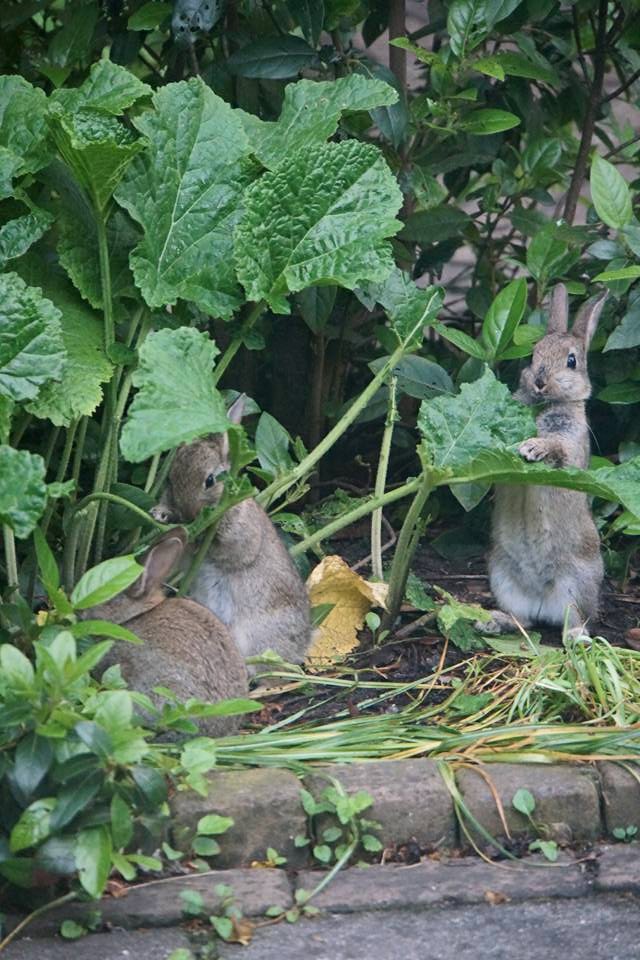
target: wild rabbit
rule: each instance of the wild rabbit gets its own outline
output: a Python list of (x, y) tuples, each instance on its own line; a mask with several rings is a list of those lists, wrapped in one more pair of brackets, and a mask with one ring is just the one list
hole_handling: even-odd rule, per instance
[[(222, 518), (209, 551), (190, 590), (190, 596), (206, 606), (227, 625), (243, 657), (257, 656), (270, 648), (289, 662), (301, 663), (311, 642), (310, 610), (306, 589), (272, 523), (263, 509), (251, 498), (230, 508)], [(214, 506), (222, 496), (223, 484), (217, 478), (229, 468), (229, 445), (227, 434), (216, 434), (207, 439), (184, 445), (178, 449), (162, 499), (150, 513), (161, 522), (192, 522), (203, 506)], [(227, 411), (231, 423), (239, 423), (242, 418), (245, 398), (242, 394)]]
[[(144, 571), (131, 587), (111, 600), (85, 612), (84, 617), (105, 619), (117, 624), (126, 624), (144, 643), (140, 646), (123, 641), (115, 644), (99, 666), (101, 670), (116, 663), (121, 665), (123, 678), (132, 688), (149, 696), (156, 705), (161, 705), (164, 700), (152, 691), (155, 686), (166, 686), (181, 700), (193, 698), (209, 702), (247, 696), (248, 678), (244, 663), (227, 629), (211, 611), (192, 600), (166, 597), (162, 585), (182, 556), (186, 543), (186, 533), (175, 527), (162, 537), (149, 551), (144, 561)], [(239, 717), (205, 717), (198, 721), (202, 732), (215, 737), (233, 733), (239, 725)]]
[[(585, 493), (550, 487), (528, 486), (497, 486), (495, 491), (489, 571), (491, 589), (501, 609), (492, 612), (492, 621), (478, 626), (485, 633), (514, 632), (513, 616), (524, 626), (538, 621), (563, 625), (566, 615), (572, 636), (585, 635), (584, 623), (597, 615), (600, 591), (604, 575), (598, 535)], [(559, 283), (553, 292), (547, 334), (535, 345), (531, 365), (522, 372), (516, 398), (527, 405), (542, 405), (536, 420), (538, 435), (523, 442), (518, 451), (526, 461), (543, 461), (555, 467), (588, 467), (590, 451), (589, 434), (584, 404), (592, 392), (587, 369), (587, 352), (606, 298), (606, 292), (588, 301), (579, 311), (568, 334), (568, 300), (566, 287)]]

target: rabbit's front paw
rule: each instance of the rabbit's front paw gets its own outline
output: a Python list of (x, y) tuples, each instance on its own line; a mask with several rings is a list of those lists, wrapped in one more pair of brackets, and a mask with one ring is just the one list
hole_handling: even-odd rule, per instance
[(548, 455), (548, 446), (545, 438), (535, 437), (527, 440), (522, 443), (519, 448), (519, 454), (526, 460), (530, 462), (541, 461)]

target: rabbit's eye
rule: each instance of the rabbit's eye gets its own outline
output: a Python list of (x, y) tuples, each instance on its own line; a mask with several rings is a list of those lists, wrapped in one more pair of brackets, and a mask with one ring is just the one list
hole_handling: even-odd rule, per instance
[(576, 369), (576, 363), (577, 363), (575, 354), (572, 352), (568, 354), (567, 361), (567, 367), (572, 369)]
[(210, 488), (214, 485), (215, 481), (215, 475), (212, 473), (206, 477), (205, 484), (205, 488), (209, 489)]

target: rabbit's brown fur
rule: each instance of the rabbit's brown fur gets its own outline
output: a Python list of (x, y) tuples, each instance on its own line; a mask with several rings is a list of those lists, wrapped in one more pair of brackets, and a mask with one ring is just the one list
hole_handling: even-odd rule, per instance
[[(157, 706), (165, 701), (152, 691), (157, 686), (168, 687), (182, 702), (191, 698), (211, 702), (246, 696), (248, 691), (248, 678), (244, 663), (226, 627), (210, 610), (193, 600), (166, 597), (162, 585), (182, 554), (186, 541), (185, 532), (176, 528), (163, 536), (147, 555), (143, 574), (129, 589), (106, 603), (87, 611), (84, 616), (109, 620), (118, 624), (124, 624), (144, 642), (139, 646), (123, 641), (116, 643), (101, 663), (100, 670), (119, 662), (124, 680), (132, 688), (149, 696)], [(228, 735), (236, 730), (241, 719), (237, 717), (204, 717), (198, 721), (202, 732), (211, 736)]]
[[(597, 616), (603, 571), (598, 535), (585, 493), (556, 488), (531, 486), (498, 486), (495, 492), (489, 572), (491, 588), (501, 609), (492, 612), (492, 622), (481, 625), (484, 632), (514, 631), (513, 616), (524, 626), (538, 621), (562, 625), (567, 615), (569, 628), (575, 635), (582, 633), (586, 621)], [(587, 302), (577, 316), (570, 335), (567, 331), (568, 307), (566, 288), (560, 284), (554, 291), (548, 331), (534, 349), (531, 365), (523, 371), (516, 397), (524, 403), (543, 406), (536, 420), (538, 436), (522, 442), (519, 452), (527, 461), (544, 461), (556, 467), (588, 467), (590, 448), (585, 403), (592, 391), (587, 371), (587, 352), (607, 294)]]
[[(190, 596), (209, 608), (227, 625), (243, 657), (257, 656), (270, 648), (289, 662), (302, 663), (311, 640), (309, 601), (305, 587), (273, 525), (263, 509), (251, 498), (232, 507), (224, 514), (207, 555), (190, 591)], [(215, 505), (219, 500), (224, 486), (215, 479), (228, 468), (228, 442), (225, 433), (178, 448), (162, 500), (151, 512), (155, 517), (165, 522), (192, 522), (203, 507)], [(242, 396), (229, 411), (229, 419), (236, 422), (242, 417)]]

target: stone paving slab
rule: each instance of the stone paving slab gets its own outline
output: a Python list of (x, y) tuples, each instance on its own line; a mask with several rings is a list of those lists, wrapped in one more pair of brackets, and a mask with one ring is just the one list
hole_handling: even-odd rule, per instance
[(70, 941), (59, 938), (52, 938), (48, 940), (23, 938), (10, 944), (3, 956), (7, 960), (166, 960), (175, 949), (190, 947), (188, 936), (183, 930), (172, 928), (160, 930), (132, 931), (116, 930), (110, 933), (94, 934), (76, 941)]
[[(505, 839), (505, 832), (493, 791), (500, 798), (507, 826), (512, 837), (534, 838), (537, 834), (530, 822), (512, 807), (512, 799), (518, 789), (524, 788), (531, 792), (536, 804), (532, 819), (550, 829), (550, 836), (564, 841), (581, 844), (591, 842), (603, 835), (603, 825), (600, 812), (600, 795), (597, 771), (591, 766), (583, 764), (535, 764), (493, 763), (478, 769), (470, 766), (456, 771), (456, 780), (464, 801), (470, 812), (491, 836), (501, 841)], [(491, 843), (468, 823), (467, 827), (478, 846), (486, 849)]]
[(63, 920), (72, 919), (81, 922), (89, 912), (100, 911), (103, 923), (119, 928), (132, 929), (143, 926), (153, 927), (177, 925), (183, 920), (181, 892), (194, 890), (202, 896), (206, 911), (210, 914), (219, 911), (221, 899), (214, 890), (217, 885), (224, 884), (233, 888), (235, 901), (244, 915), (250, 917), (263, 916), (268, 907), (275, 905), (287, 908), (292, 902), (292, 891), (286, 872), (274, 869), (229, 869), (160, 880), (129, 887), (125, 894), (117, 897), (107, 896), (96, 902), (67, 904), (57, 910), (44, 914), (29, 925), (27, 932), (30, 937), (48, 936), (57, 933)]
[(635, 825), (640, 829), (640, 765), (635, 764), (625, 761), (624, 765), (616, 762), (601, 762), (597, 764), (602, 790), (604, 819), (606, 833), (612, 835), (614, 828), (626, 828), (631, 825)]
[(266, 768), (239, 771), (215, 772), (208, 776), (209, 795), (206, 799), (192, 791), (177, 794), (172, 803), (174, 821), (172, 834), (174, 845), (179, 849), (188, 849), (195, 833), (198, 820), (210, 812), (234, 818), (234, 826), (220, 838), (221, 853), (216, 857), (216, 866), (225, 867), (247, 866), (254, 860), (264, 859), (267, 848), (272, 847), (292, 865), (303, 863), (307, 854), (294, 846), (294, 836), (307, 833), (307, 820), (300, 801), (300, 780), (287, 770)]
[[(542, 859), (531, 857), (524, 863), (513, 864), (507, 863), (491, 864), (474, 857), (438, 862), (427, 861), (411, 866), (389, 865), (350, 869), (340, 874), (313, 901), (314, 906), (334, 912), (355, 912), (369, 909), (414, 908), (437, 905), (483, 903), (495, 896), (516, 900), (541, 899), (547, 897), (580, 897), (589, 893), (591, 886), (587, 873), (570, 856), (557, 861), (562, 865), (552, 867)], [(298, 876), (296, 887), (311, 890), (323, 875), (316, 871), (303, 871)]]
[(372, 796), (374, 802), (364, 815), (381, 823), (381, 836), (385, 845), (399, 845), (414, 839), (421, 849), (452, 849), (458, 846), (458, 832), (451, 796), (438, 772), (435, 761), (423, 759), (345, 764), (336, 764), (318, 768), (318, 774), (305, 778), (305, 785), (317, 798), (328, 784), (327, 775), (336, 778), (348, 793), (364, 790)]
[[(620, 844), (613, 847), (606, 847), (601, 850), (598, 860), (598, 870), (594, 880), (594, 889), (600, 892), (614, 893), (619, 892), (632, 892), (640, 895), (640, 843), (636, 842), (628, 844)], [(640, 943), (637, 950), (640, 958)]]

